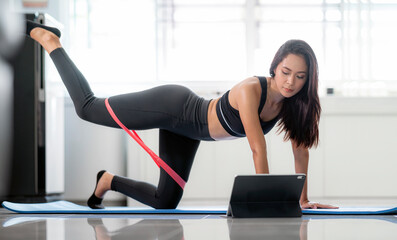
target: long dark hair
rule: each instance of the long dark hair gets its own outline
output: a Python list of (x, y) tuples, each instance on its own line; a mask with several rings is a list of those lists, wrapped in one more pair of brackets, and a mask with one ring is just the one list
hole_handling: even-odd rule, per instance
[(291, 139), (295, 141), (298, 146), (303, 146), (309, 148), (318, 145), (319, 137), (319, 124), (321, 109), (318, 93), (318, 65), (316, 57), (313, 50), (305, 41), (299, 40), (289, 40), (281, 46), (275, 55), (270, 68), (270, 74), (273, 78), (275, 75), (275, 70), (281, 61), (290, 54), (302, 56), (305, 60), (308, 70), (307, 79), (302, 89), (295, 95), (289, 98), (284, 99), (282, 108), (279, 115), (280, 119), (278, 126), (278, 134), (285, 130), (284, 140), (286, 141)]

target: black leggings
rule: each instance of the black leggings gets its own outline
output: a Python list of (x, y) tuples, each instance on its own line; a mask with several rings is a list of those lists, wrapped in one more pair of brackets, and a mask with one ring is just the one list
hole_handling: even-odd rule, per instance
[[(109, 102), (113, 110), (123, 124), (129, 129), (140, 130), (159, 128), (160, 132), (159, 156), (187, 182), (190, 171), (200, 140), (212, 141), (208, 131), (207, 116), (208, 108), (210, 101), (201, 98), (185, 87), (177, 85), (165, 85), (140, 92), (124, 94), (110, 97)], [(111, 127), (119, 128), (106, 109), (104, 98), (95, 97), (87, 81), (68, 56), (62, 47), (53, 51), (50, 55), (69, 93), (79, 117), (90, 122)], [(112, 190), (122, 193), (154, 208), (176, 208), (184, 192), (181, 188), (164, 170), (160, 168), (160, 179), (157, 187), (147, 183), (137, 181), (119, 176), (115, 176), (111, 184)]]

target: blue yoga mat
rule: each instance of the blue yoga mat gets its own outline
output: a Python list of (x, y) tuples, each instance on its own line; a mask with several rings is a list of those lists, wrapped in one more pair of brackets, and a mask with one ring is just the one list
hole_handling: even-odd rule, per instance
[(306, 209), (302, 210), (303, 214), (314, 215), (390, 215), (397, 214), (397, 207), (392, 208), (386, 207), (341, 207), (338, 209)]
[(35, 203), (31, 204), (21, 203), (15, 203), (4, 201), (2, 204), (3, 207), (11, 211), (19, 213), (32, 214), (54, 213), (59, 214), (221, 214), (219, 215), (226, 214), (226, 209), (218, 208), (189, 208), (167, 209), (140, 208), (134, 207), (107, 207), (104, 209), (92, 209), (88, 207), (75, 204), (71, 202), (65, 201), (58, 201), (46, 203)]
[[(104, 209), (91, 209), (88, 207), (79, 205), (66, 201), (59, 201), (47, 203), (36, 203), (32, 204), (14, 203), (6, 201), (2, 203), (3, 207), (13, 212), (29, 214), (44, 214), (48, 213), (67, 214), (209, 214), (226, 215), (226, 208), (212, 208), (208, 207), (202, 208), (189, 208), (167, 209), (140, 208), (132, 207), (107, 207)], [(390, 215), (392, 214), (397, 215), (397, 207), (393, 208), (379, 207), (343, 207), (338, 209), (306, 209), (302, 210), (303, 214), (312, 215)]]

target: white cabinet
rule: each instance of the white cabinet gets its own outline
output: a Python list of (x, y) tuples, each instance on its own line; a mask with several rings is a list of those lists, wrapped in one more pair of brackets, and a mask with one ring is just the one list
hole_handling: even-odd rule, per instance
[[(326, 198), (357, 197), (397, 197), (397, 98), (346, 98), (331, 97), (321, 99), (323, 111), (320, 123), (320, 143), (318, 148), (310, 150), (309, 172), (308, 176), (310, 197)], [(94, 188), (96, 171), (106, 168), (112, 172), (157, 185), (159, 173), (158, 167), (143, 149), (122, 130), (108, 128), (85, 122), (77, 117), (70, 102), (66, 107), (65, 135), (66, 139), (66, 188), (65, 197), (72, 199), (86, 199)], [(204, 200), (208, 199), (226, 201), (230, 196), (234, 175), (239, 174), (255, 174), (252, 156), (246, 137), (238, 140), (211, 142), (201, 142), (182, 201), (187, 200)], [(294, 162), (290, 142), (283, 142), (283, 133), (277, 136), (275, 128), (266, 136), (270, 173), (294, 173)], [(158, 154), (158, 130), (137, 131), (146, 144)], [(121, 195), (112, 193), (106, 197), (109, 199), (120, 199)]]
[[(397, 98), (346, 98), (330, 97), (321, 99), (323, 111), (320, 124), (320, 144), (318, 148), (310, 150), (310, 158), (308, 178), (309, 184), (309, 196), (314, 197), (397, 197), (397, 142), (395, 138), (397, 134)], [(233, 177), (237, 174), (255, 174), (252, 156), (247, 140), (243, 138), (238, 140), (214, 142), (201, 142), (183, 198), (187, 200), (214, 199), (224, 200), (229, 198), (233, 181)], [(277, 136), (275, 127), (266, 137), (270, 171), (274, 173), (294, 173), (294, 162), (290, 142), (283, 142), (283, 133)], [(129, 177), (157, 184), (159, 171), (151, 158), (132, 140), (128, 140), (127, 160), (128, 172)], [(139, 133), (148, 146), (158, 152), (158, 130), (140, 131)]]
[[(116, 129), (93, 124), (78, 118), (71, 100), (68, 97), (65, 101), (65, 183), (65, 199), (76, 201), (86, 201), (95, 189), (97, 171), (104, 169), (119, 175), (125, 175), (125, 151), (124, 133), (121, 129)], [(121, 194), (110, 192), (106, 196), (106, 200), (122, 200), (125, 198)]]
[(397, 143), (396, 139), (397, 133), (397, 98), (368, 98), (366, 99), (345, 99), (342, 104), (349, 106), (357, 106), (349, 112), (343, 111), (333, 111), (330, 109), (329, 114), (325, 114), (324, 129), (324, 142), (323, 146), (325, 154), (323, 159), (324, 165), (324, 181), (325, 195), (335, 197), (345, 196), (350, 197), (397, 197)]
[[(310, 158), (308, 178), (309, 182), (309, 196), (330, 198), (331, 197), (397, 197), (397, 163), (396, 159), (397, 153), (397, 143), (396, 139), (397, 133), (397, 98), (335, 98), (322, 98), (323, 112), (320, 123), (320, 144), (318, 148), (310, 150)], [(270, 134), (268, 144), (270, 151), (269, 157), (272, 163), (280, 161), (284, 163), (271, 164), (275, 171), (283, 171), (286, 158), (288, 163), (293, 162), (293, 157), (290, 151), (290, 144), (282, 143), (282, 137)]]
[(397, 115), (385, 115), (381, 116), (375, 115), (364, 114), (362, 115), (338, 116), (327, 116), (325, 124), (324, 140), (328, 142), (324, 144), (324, 151), (326, 154), (323, 159), (325, 168), (324, 181), (325, 194), (328, 196), (366, 197), (371, 196), (393, 196), (397, 197), (397, 142), (395, 139), (397, 132)]

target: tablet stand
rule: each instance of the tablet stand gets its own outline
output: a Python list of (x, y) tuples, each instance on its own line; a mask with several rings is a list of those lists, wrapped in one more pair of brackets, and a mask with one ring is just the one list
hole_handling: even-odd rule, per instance
[(298, 202), (285, 202), (279, 201), (281, 202), (232, 202), (229, 204), (228, 215), (233, 217), (240, 218), (253, 218), (274, 217), (302, 217), (302, 212), (300, 206)]

